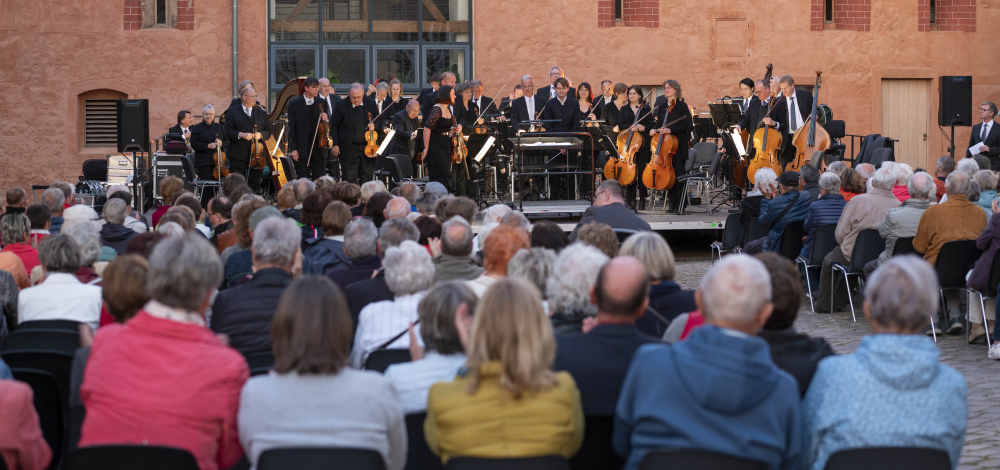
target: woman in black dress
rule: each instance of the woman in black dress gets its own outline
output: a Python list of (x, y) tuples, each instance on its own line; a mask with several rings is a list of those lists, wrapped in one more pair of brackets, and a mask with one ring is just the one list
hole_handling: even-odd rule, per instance
[[(592, 104), (594, 100), (592, 89), (588, 82), (582, 82), (577, 88), (577, 96), (579, 103), (580, 115), (586, 117), (586, 122), (600, 119), (602, 112), (601, 102), (603, 98), (598, 96), (596, 105)], [(590, 171), (591, 156), (596, 154), (601, 148), (599, 142), (596, 149), (592, 149), (592, 142), (598, 142), (585, 138), (583, 150), (574, 151), (570, 164), (577, 165), (580, 171)], [(590, 175), (580, 175), (578, 180), (580, 185), (580, 196), (589, 198), (593, 191), (594, 184)], [(600, 139), (599, 124), (586, 124), (587, 127), (582, 127), (578, 130), (589, 132), (598, 139)], [(599, 160), (595, 167), (595, 172), (604, 165)]]
[(604, 106), (602, 113), (604, 117), (605, 121), (604, 125), (616, 134), (621, 130), (618, 127), (620, 109), (628, 104), (628, 99), (627, 95), (628, 87), (623, 83), (616, 83), (613, 88), (614, 101)]
[[(645, 210), (645, 200), (648, 194), (647, 188), (641, 182), (641, 176), (651, 157), (650, 142), (650, 130), (654, 123), (654, 118), (648, 105), (644, 103), (639, 108), (639, 101), (644, 97), (641, 87), (637, 85), (632, 85), (627, 92), (629, 103), (620, 109), (617, 127), (636, 131), (636, 136), (641, 136), (643, 140), (642, 146), (635, 156), (636, 170), (636, 179), (626, 187), (626, 201), (630, 208), (636, 208), (636, 192), (637, 186), (639, 193), (638, 210)], [(638, 115), (639, 120), (635, 121)]]
[(421, 159), (427, 170), (430, 181), (437, 181), (444, 185), (449, 193), (453, 193), (452, 175), (451, 148), (450, 133), (455, 132), (461, 132), (461, 125), (454, 124), (454, 120), (449, 106), (454, 104), (455, 94), (452, 86), (441, 86), (434, 94), (436, 103), (424, 118), (424, 149)]
[[(660, 124), (669, 124), (666, 128), (652, 129), (651, 136), (661, 133), (674, 135), (678, 141), (677, 151), (672, 161), (676, 177), (685, 174), (685, 164), (688, 154), (691, 132), (693, 128), (693, 122), (690, 109), (682, 97), (680, 84), (674, 80), (667, 80), (664, 89), (664, 95), (667, 101), (658, 111), (657, 119)], [(668, 191), (669, 203), (668, 212), (676, 210), (676, 206), (680, 201), (683, 187), (681, 183), (675, 185)]]

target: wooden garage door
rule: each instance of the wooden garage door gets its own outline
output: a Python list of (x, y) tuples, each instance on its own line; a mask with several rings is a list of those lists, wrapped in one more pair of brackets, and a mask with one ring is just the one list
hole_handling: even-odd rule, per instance
[(899, 162), (904, 162), (915, 168), (932, 168), (928, 162), (928, 148), (927, 137), (930, 114), (929, 104), (930, 80), (916, 79), (883, 79), (881, 83), (882, 123), (880, 134), (899, 140), (895, 144), (895, 159)]

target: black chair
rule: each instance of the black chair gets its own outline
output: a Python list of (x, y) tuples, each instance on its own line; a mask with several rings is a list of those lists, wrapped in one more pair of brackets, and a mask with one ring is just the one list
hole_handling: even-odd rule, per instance
[(407, 431), (409, 445), (406, 465), (404, 470), (438, 470), (443, 469), (443, 464), (440, 458), (430, 450), (425, 438), (424, 429), (424, 422), (426, 418), (426, 412), (406, 415), (405, 420)]
[(257, 470), (385, 470), (385, 461), (379, 452), (369, 449), (343, 448), (318, 448), (281, 448), (264, 451), (260, 456), (257, 465)]
[(195, 189), (194, 196), (200, 200), (204, 191), (205, 187), (211, 187), (216, 188), (217, 191), (220, 190), (222, 185), (220, 181), (214, 180), (203, 180), (197, 177), (197, 173), (193, 162), (193, 158), (191, 154), (180, 156), (181, 161), (185, 178)]
[(892, 148), (886, 147), (881, 147), (874, 150), (871, 157), (870, 163), (877, 168), (881, 166), (883, 162), (890, 161), (895, 161), (893, 152)]
[(34, 320), (32, 321), (26, 321), (19, 324), (13, 329), (50, 330), (62, 330), (75, 332), (79, 333), (79, 328), (80, 322), (65, 320)]
[(886, 147), (886, 143), (888, 138), (884, 137), (879, 134), (871, 134), (866, 136), (865, 136), (860, 147), (857, 159), (859, 164), (867, 163), (871, 163), (871, 159), (873, 154), (876, 149)]
[(859, 284), (863, 289), (864, 283), (864, 265), (875, 259), (884, 251), (885, 243), (877, 229), (865, 229), (858, 234), (853, 249), (849, 267), (837, 263), (832, 264), (833, 271), (831, 278), (831, 314), (834, 310), (834, 301), (836, 297), (836, 272), (843, 273), (853, 319), (856, 323), (856, 316), (853, 299), (850, 289), (850, 277), (857, 277)]
[[(706, 177), (706, 172), (692, 172), (684, 175), (677, 175), (675, 179), (675, 185), (679, 184), (683, 185), (680, 200), (677, 205), (677, 215), (684, 215), (685, 208), (690, 202), (691, 197), (690, 192), (690, 181), (704, 181)], [(713, 210), (711, 203), (707, 204), (709, 213), (711, 216)]]
[(83, 405), (73, 405), (68, 408), (68, 412), (66, 420), (65, 439), (65, 449), (67, 453), (71, 452), (77, 449), (81, 434), (82, 424), (86, 414), (85, 409)]
[(898, 238), (895, 242), (893, 246), (893, 250), (892, 255), (893, 257), (901, 255), (910, 254), (917, 254), (916, 250), (913, 247), (913, 243), (914, 237), (907, 237), (903, 238)]
[(735, 252), (739, 242), (739, 238), (742, 233), (743, 229), (741, 222), (741, 213), (737, 212), (728, 215), (725, 221), (721, 242), (717, 240), (710, 245), (712, 252), (712, 261), (714, 262), (716, 252), (721, 261), (722, 253), (728, 253)]
[(825, 258), (838, 244), (835, 236), (836, 224), (826, 224), (817, 227), (810, 250), (810, 254), (808, 259), (804, 258), (800, 256), (796, 258), (796, 264), (802, 266), (803, 272), (807, 285), (807, 295), (810, 301), (811, 310), (815, 313), (814, 299), (812, 295), (813, 290), (811, 286), (811, 280), (809, 274), (809, 269), (820, 269)]
[(390, 180), (394, 182), (398, 185), (404, 182), (413, 182), (422, 188), (430, 179), (426, 177), (422, 178), (413, 178), (413, 171), (411, 159), (407, 155), (399, 154), (394, 154), (386, 157), (386, 167)]
[(618, 456), (614, 450), (612, 444), (614, 416), (607, 416), (587, 415), (585, 419), (584, 436), (583, 444), (577, 454), (569, 460), (569, 467), (573, 470), (597, 470), (620, 469), (625, 465), (625, 460)]
[(939, 449), (896, 447), (876, 447), (845, 450), (834, 453), (828, 460), (824, 468), (826, 470), (948, 470), (952, 468), (948, 452)]
[(387, 368), (393, 364), (411, 362), (411, 358), (409, 349), (383, 349), (372, 352), (367, 358), (364, 365), (364, 369), (384, 373)]
[[(986, 290), (981, 292), (970, 287), (966, 287), (969, 293), (978, 295), (983, 313), (984, 321), (983, 325), (986, 331), (986, 344), (991, 345), (990, 334), (986, 317), (985, 299), (997, 298), (997, 287), (1000, 282), (1000, 250), (994, 256), (992, 262)], [(971, 328), (967, 328), (967, 339), (971, 339)]]
[[(838, 160), (843, 160), (846, 149), (846, 145), (839, 140), (842, 139), (846, 136), (846, 128), (845, 121), (841, 120), (832, 120), (825, 123), (823, 126), (830, 136), (836, 143), (834, 143), (825, 151), (829, 155), (836, 155)], [(831, 158), (827, 157), (828, 164)]]
[(297, 173), (294, 168), (294, 164), (290, 158), (286, 156), (281, 156), (283, 157), (279, 157), (283, 170), (288, 180), (290, 181), (298, 178)]
[(721, 469), (730, 470), (766, 470), (768, 467), (766, 463), (704, 450), (681, 450), (659, 449), (648, 452), (639, 465), (639, 470), (717, 470)]
[(796, 221), (785, 226), (782, 235), (780, 247), (778, 251), (780, 255), (794, 262), (800, 254), (803, 247), (803, 239), (806, 235), (804, 228), (804, 221)]
[(745, 247), (747, 243), (764, 237), (768, 234), (768, 230), (762, 227), (759, 222), (759, 218), (755, 217), (750, 219), (745, 229), (745, 236), (740, 246)]
[[(975, 240), (956, 240), (944, 244), (939, 253), (934, 267), (938, 277), (940, 298), (943, 312), (947, 321), (947, 306), (944, 295), (944, 290), (957, 290), (966, 288), (966, 275), (981, 255), (981, 251), (976, 247)], [(934, 329), (934, 314), (931, 314), (932, 333)], [(936, 332), (934, 338), (936, 342)]]
[(68, 331), (51, 329), (47, 330), (39, 330), (21, 328), (12, 332), (4, 339), (1, 351), (53, 350), (65, 353), (72, 356), (80, 346), (80, 339), (78, 331)]
[(444, 470), (569, 470), (569, 463), (561, 456), (541, 456), (543, 457), (520, 458), (494, 459), (462, 457), (456, 457), (449, 459), (448, 463), (444, 466)]
[(39, 418), (39, 422), (43, 437), (52, 451), (52, 459), (48, 469), (57, 469), (62, 455), (62, 445), (65, 433), (65, 409), (56, 379), (49, 371), (29, 368), (11, 367), (14, 379), (25, 383), (31, 387), (33, 394), (33, 404)]
[(626, 239), (637, 232), (636, 230), (621, 228), (612, 228), (617, 237), (620, 245), (624, 243)]
[(195, 457), (188, 451), (181, 449), (169, 447), (146, 445), (101, 445), (80, 448), (70, 453), (67, 459), (66, 470), (195, 470), (199, 468)]
[(274, 357), (271, 351), (265, 351), (263, 352), (248, 353), (244, 356), (249, 366), (251, 376), (265, 374), (274, 366)]
[(52, 374), (60, 394), (64, 410), (68, 407), (70, 374), (73, 358), (73, 353), (67, 354), (60, 351), (50, 350), (18, 350), (16, 351), (5, 351), (0, 354), (5, 362), (12, 368), (32, 369), (45, 371)]

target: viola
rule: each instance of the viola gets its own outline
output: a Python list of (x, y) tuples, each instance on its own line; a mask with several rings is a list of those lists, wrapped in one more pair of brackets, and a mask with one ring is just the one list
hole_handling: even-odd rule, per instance
[[(793, 136), (793, 143), (796, 147), (796, 157), (788, 165), (788, 170), (797, 171), (804, 165), (809, 163), (814, 152), (825, 152), (831, 145), (831, 137), (824, 127), (817, 126), (818, 96), (821, 83), (821, 70), (816, 71), (817, 76), (814, 91), (812, 110), (808, 119), (808, 124), (797, 129)], [(825, 159), (821, 159), (818, 168), (821, 172), (825, 170)]]
[(266, 160), (265, 155), (267, 151), (264, 144), (260, 139), (256, 138), (257, 130), (257, 126), (254, 124), (253, 137), (251, 143), (249, 168), (256, 170), (263, 169), (266, 165)]
[(457, 127), (453, 126), (451, 132), (451, 148), (452, 146), (451, 159), (452, 163), (461, 163), (466, 157), (468, 153), (464, 138), (461, 132), (457, 131)]
[[(364, 150), (365, 156), (369, 158), (376, 158), (379, 146), (378, 145), (378, 136), (376, 131), (373, 129), (365, 131), (365, 136), (366, 144)], [(370, 122), (369, 123), (373, 122), (370, 111), (367, 115)]]
[[(652, 152), (651, 159), (644, 169), (642, 177), (643, 184), (648, 188), (655, 191), (673, 188), (676, 176), (672, 161), (678, 149), (678, 139), (672, 134), (660, 133), (655, 141), (651, 142), (652, 146)], [(687, 118), (683, 117), (670, 123), (666, 123), (659, 129), (666, 129), (668, 126)], [(676, 104), (675, 100), (668, 108), (666, 115), (669, 116)]]
[[(779, 175), (782, 171), (781, 165), (778, 158), (783, 138), (778, 130), (766, 125), (762, 126), (763, 118), (753, 133), (753, 138), (755, 154), (747, 169), (747, 178), (753, 185), (755, 181), (755, 174), (760, 168), (770, 167)], [(776, 108), (777, 97), (772, 94), (765, 118)], [(765, 84), (770, 82), (773, 66), (768, 64), (764, 80)]]
[(215, 166), (213, 170), (213, 177), (217, 180), (221, 180), (229, 175), (229, 171), (226, 165), (226, 155), (222, 150), (222, 143), (217, 134), (216, 137), (216, 152), (214, 158)]
[[(332, 139), (330, 135), (330, 122), (319, 119), (317, 124), (316, 135), (318, 136), (320, 148), (327, 149), (331, 149), (333, 145)], [(318, 101), (320, 111), (325, 113), (323, 101)]]

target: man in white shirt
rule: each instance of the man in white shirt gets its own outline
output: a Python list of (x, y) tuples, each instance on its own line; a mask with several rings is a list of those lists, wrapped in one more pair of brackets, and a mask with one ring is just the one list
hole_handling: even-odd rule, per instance
[(102, 288), (81, 283), (74, 274), (80, 268), (82, 255), (78, 244), (67, 235), (58, 234), (47, 236), (39, 246), (39, 258), (46, 278), (36, 286), (23, 289), (18, 296), (18, 322), (41, 320), (69, 320), (87, 324), (95, 330), (98, 328), (102, 303)]
[(190, 129), (193, 123), (193, 114), (187, 110), (180, 110), (177, 115), (177, 124), (169, 129), (167, 133), (182, 135), (185, 141), (189, 141), (191, 132)]
[[(982, 123), (975, 125), (972, 130), (969, 143), (970, 149), (978, 144), (977, 148), (980, 154), (989, 158), (991, 165), (991, 170), (996, 171), (1000, 170), (1000, 128), (996, 128), (994, 120), (997, 112), (997, 105), (991, 102), (983, 102), (978, 110)], [(966, 158), (970, 158), (974, 155), (967, 149)]]
[(804, 120), (809, 118), (812, 110), (812, 95), (804, 91), (796, 90), (793, 78), (789, 75), (784, 75), (777, 82), (782, 94), (775, 103), (779, 108), (773, 111), (771, 116), (762, 121), (768, 126), (777, 127), (783, 136), (782, 151), (779, 160), (782, 164), (786, 164), (795, 158), (796, 148), (792, 141), (795, 131), (804, 125)]
[[(550, 86), (538, 89), (536, 94), (541, 98), (543, 98), (543, 103), (548, 100), (556, 96), (555, 81), (560, 78), (565, 78), (565, 74), (561, 67), (553, 66), (550, 70), (549, 76), (550, 80)], [(576, 98), (575, 89), (571, 88), (568, 94), (571, 97)]]

